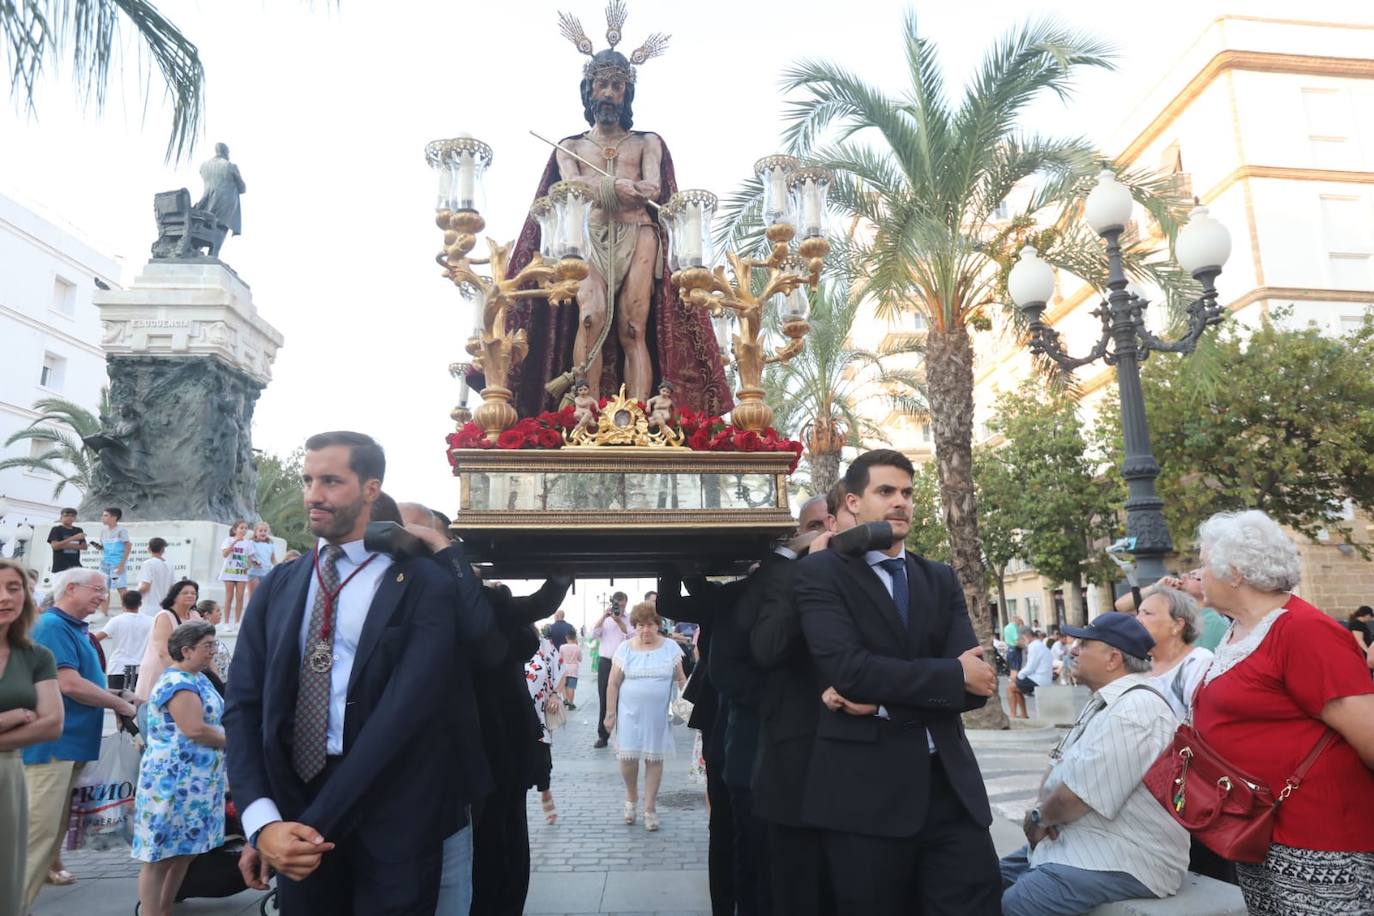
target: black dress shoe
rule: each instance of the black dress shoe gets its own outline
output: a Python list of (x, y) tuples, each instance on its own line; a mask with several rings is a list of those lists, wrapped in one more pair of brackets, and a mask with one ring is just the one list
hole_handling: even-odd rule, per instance
[(594, 744), (594, 748), (604, 748), (608, 746), (608, 739), (603, 738), (599, 738)]

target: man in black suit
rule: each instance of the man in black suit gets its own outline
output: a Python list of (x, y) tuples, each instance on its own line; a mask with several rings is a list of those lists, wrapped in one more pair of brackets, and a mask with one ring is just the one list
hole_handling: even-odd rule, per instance
[[(685, 582), (677, 570), (669, 566), (658, 577), (659, 600), (655, 603), (660, 613), (672, 619), (696, 624), (699, 628), (697, 643), (699, 660), (683, 692), (683, 697), (694, 704), (687, 726), (699, 731), (702, 737), (709, 814), (708, 827), (708, 880), (713, 916), (737, 916), (734, 821), (729, 792), (724, 780), (725, 758), (725, 736), (729, 722), (729, 703), (718, 694), (709, 674), (714, 630), (718, 617), (732, 609), (743, 593), (747, 580), (741, 579), (724, 584), (712, 582), (700, 576), (689, 577)], [(689, 595), (681, 595), (685, 583)]]
[(369, 436), (334, 431), (307, 439), (303, 467), (304, 494), (311, 532), (320, 540), (311, 555), (274, 568), (251, 600), (239, 637), (225, 713), (228, 773), (249, 839), (239, 865), (252, 886), (265, 887), (268, 866), (279, 873), (278, 898), (284, 914), (430, 914), (437, 903), (443, 841), (461, 827), (470, 798), (464, 780), (451, 773), (454, 746), (477, 736), (451, 734), (444, 687), (455, 675), (456, 615), (457, 594), (449, 576), (428, 557), (398, 558), (367, 551), (362, 539), (386, 469), (383, 451)]
[[(722, 775), (729, 794), (733, 825), (734, 883), (739, 916), (791, 912), (774, 904), (770, 877), (771, 859), (766, 822), (758, 815), (751, 785), (759, 752), (761, 712), (769, 675), (752, 657), (749, 637), (765, 599), (789, 576), (791, 563), (827, 525), (825, 498), (817, 497), (802, 505), (798, 521), (800, 533), (772, 550), (745, 579), (740, 598), (730, 607), (720, 609), (710, 643), (709, 677), (729, 709), (724, 737), (724, 765)], [(815, 691), (809, 684), (806, 691), (814, 703)]]
[(991, 814), (979, 768), (964, 733), (960, 713), (982, 706), (996, 689), (995, 672), (981, 657), (957, 577), (950, 567), (906, 553), (903, 546), (912, 518), (913, 466), (899, 451), (876, 449), (857, 458), (845, 473), (846, 505), (858, 522), (888, 521), (899, 538), (889, 550), (850, 557), (825, 549), (798, 562), (794, 590), (806, 641), (820, 675), (818, 689), (839, 695), (822, 704), (804, 798), (803, 819), (821, 829), (839, 913), (993, 915), (1000, 911), (998, 862), (989, 831)]
[[(760, 584), (757, 612), (749, 632), (751, 655), (766, 677), (759, 713), (759, 745), (752, 783), (753, 813), (767, 825), (768, 873), (759, 877), (770, 882), (773, 910), (793, 916), (818, 916), (835, 913), (820, 832), (804, 823), (801, 816), (819, 708), (816, 670), (803, 638), (793, 590), (796, 563), (775, 564)], [(803, 556), (822, 547), (831, 533), (837, 530), (831, 497), (816, 497), (801, 507), (799, 536), (788, 546), (792, 553)]]

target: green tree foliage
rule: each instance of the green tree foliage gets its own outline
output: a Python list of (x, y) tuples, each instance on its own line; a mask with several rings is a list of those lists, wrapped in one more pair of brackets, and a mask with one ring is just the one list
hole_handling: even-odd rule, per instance
[(1102, 581), (1108, 573), (1100, 559), (1102, 543), (1114, 539), (1118, 530), (1117, 512), (1125, 496), (1119, 475), (1099, 473), (1105, 456), (1093, 454), (1075, 401), (1032, 384), (1000, 398), (989, 428), (1006, 442), (985, 457), (990, 471), (989, 481), (1009, 503), (1006, 524), (1019, 533), (1025, 559), (1051, 581), (1071, 584), (1070, 620), (1075, 622), (1082, 610), (1083, 581)]
[(927, 462), (917, 467), (914, 479), (913, 508), (913, 518), (910, 532), (905, 542), (906, 547), (909, 551), (940, 562), (949, 563), (951, 558), (948, 533), (944, 525), (940, 507), (937, 472), (933, 462)]
[(1200, 523), (1216, 512), (1256, 507), (1305, 536), (1315, 537), (1319, 530), (1347, 532), (1350, 524), (1342, 518), (1342, 503), (1348, 499), (1366, 512), (1374, 511), (1374, 321), (1342, 337), (1326, 336), (1317, 327), (1286, 329), (1292, 314), (1279, 313), (1249, 333), (1233, 324), (1216, 341), (1216, 385), (1190, 374), (1188, 359), (1156, 354), (1146, 364), (1142, 379), (1153, 448), (1162, 469), (1158, 482), (1175, 546), (1187, 547)]
[(84, 438), (95, 435), (101, 429), (100, 414), (108, 414), (108, 389), (102, 387), (99, 413), (92, 412), (71, 401), (57, 397), (37, 400), (32, 408), (40, 414), (28, 426), (14, 433), (6, 439), (5, 446), (35, 442), (44, 447), (40, 454), (16, 456), (0, 460), (0, 470), (16, 467), (48, 474), (56, 479), (51, 497), (56, 501), (66, 486), (72, 486), (84, 495), (89, 488), (97, 454), (84, 443)]
[(308, 522), (303, 503), (302, 476), (303, 449), (297, 449), (285, 457), (264, 453), (257, 457), (258, 480), (256, 501), (258, 517), (269, 524), (274, 535), (285, 538), (289, 547), (304, 552), (310, 550), (315, 541), (308, 529)]
[(1003, 609), (1007, 606), (1005, 590), (1006, 569), (1013, 559), (1025, 556), (1022, 527), (1027, 491), (1001, 449), (983, 446), (974, 451), (974, 474), (980, 513), (980, 539), (990, 582), (998, 591), (998, 606)]

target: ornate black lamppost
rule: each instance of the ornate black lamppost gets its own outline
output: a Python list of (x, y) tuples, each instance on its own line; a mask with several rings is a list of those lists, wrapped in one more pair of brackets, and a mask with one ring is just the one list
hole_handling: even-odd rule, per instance
[(1151, 451), (1138, 366), (1153, 351), (1191, 353), (1206, 328), (1223, 320), (1214, 283), (1231, 251), (1230, 233), (1201, 206), (1194, 209), (1186, 225), (1180, 229), (1174, 246), (1178, 263), (1203, 285), (1203, 295), (1187, 307), (1187, 332), (1176, 341), (1164, 341), (1147, 329), (1143, 314), (1148, 302), (1127, 289), (1119, 239), (1130, 217), (1133, 203), (1130, 191), (1105, 169), (1085, 202), (1085, 218), (1106, 242), (1109, 268), (1107, 298), (1092, 314), (1101, 320), (1102, 335), (1085, 357), (1072, 357), (1062, 348), (1059, 333), (1042, 322), (1042, 314), (1056, 287), (1053, 270), (1032, 247), (1025, 247), (1007, 282), (1012, 299), (1029, 321), (1031, 351), (1049, 357), (1067, 372), (1101, 359), (1117, 368), (1125, 455), (1121, 471), (1127, 483), (1127, 549), (1137, 560), (1140, 585), (1149, 585), (1166, 574), (1162, 559), (1174, 549), (1154, 482), (1160, 469)]

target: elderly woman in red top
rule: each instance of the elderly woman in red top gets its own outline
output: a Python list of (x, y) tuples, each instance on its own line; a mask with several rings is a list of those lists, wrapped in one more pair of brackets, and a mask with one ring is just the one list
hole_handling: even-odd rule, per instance
[(1331, 728), (1337, 734), (1303, 780), (1279, 808), (1269, 853), (1263, 864), (1237, 864), (1241, 887), (1251, 916), (1324, 916), (1374, 913), (1374, 690), (1364, 661), (1343, 625), (1291, 593), (1301, 577), (1297, 547), (1275, 522), (1262, 512), (1252, 510), (1215, 515), (1201, 526), (1202, 584), (1207, 604), (1233, 620), (1194, 699), (1194, 721), (1203, 738), (1236, 767), (1259, 778), (1278, 792), (1299, 764)]

